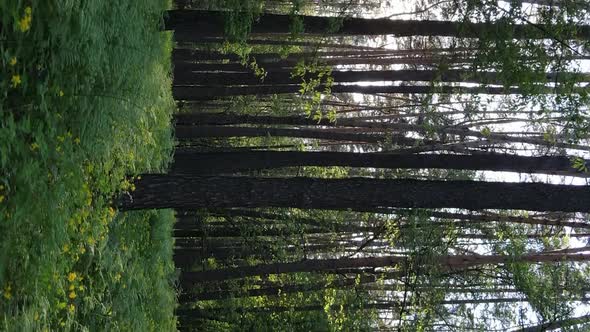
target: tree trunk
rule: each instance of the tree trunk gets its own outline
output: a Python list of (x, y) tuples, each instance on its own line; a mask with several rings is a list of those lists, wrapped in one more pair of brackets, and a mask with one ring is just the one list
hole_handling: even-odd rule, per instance
[[(500, 74), (493, 72), (475, 72), (464, 70), (403, 70), (392, 70), (332, 71), (330, 77), (337, 83), (370, 82), (394, 81), (429, 82), (433, 81), (477, 83), (501, 85), (505, 83)], [(299, 77), (292, 77), (291, 71), (280, 71), (269, 69), (263, 79), (249, 72), (198, 72), (193, 69), (198, 69), (198, 65), (179, 66), (175, 68), (174, 75), (175, 85), (220, 85), (224, 86), (239, 85), (254, 85), (301, 84), (303, 80)], [(535, 82), (543, 82), (555, 80), (558, 75), (561, 79), (566, 77), (574, 81), (587, 81), (588, 75), (564, 72), (559, 74), (553, 73), (546, 73), (538, 77), (530, 78)], [(305, 78), (307, 82), (318, 75), (309, 74)], [(224, 68), (220, 65), (218, 70)]]
[(462, 208), (471, 210), (488, 209), (511, 209), (541, 211), (590, 212), (590, 190), (585, 186), (575, 186), (535, 183), (512, 183), (465, 181), (433, 181), (356, 178), (338, 179), (296, 178), (263, 178), (214, 176), (210, 177), (155, 174), (145, 174), (135, 183), (136, 191), (121, 196), (118, 205), (122, 210), (170, 208), (177, 208), (284, 207), (365, 211), (370, 212), (383, 207), (418, 208)]
[[(379, 257), (348, 258), (307, 260), (298, 262), (286, 263), (278, 263), (211, 270), (183, 273), (181, 279), (184, 284), (190, 284), (208, 281), (217, 281), (273, 274), (332, 271), (344, 268), (370, 267), (372, 268), (387, 267), (406, 264), (408, 258), (403, 256), (383, 256)], [(555, 255), (547, 254), (534, 254), (517, 257), (493, 255), (457, 255), (439, 257), (440, 268), (451, 270), (461, 268), (491, 264), (514, 263), (549, 263), (567, 261), (586, 261), (590, 260), (590, 254), (576, 254)]]
[[(502, 23), (481, 23), (425, 20), (417, 21), (411, 21), (384, 19), (369, 19), (348, 17), (343, 19), (317, 16), (299, 16), (303, 24), (304, 34), (331, 35), (394, 35), (399, 37), (418, 36), (440, 36), (474, 38), (491, 35), (497, 38), (534, 39), (552, 38), (543, 31), (552, 31), (552, 26), (536, 25), (514, 25)], [(163, 29), (192, 33), (196, 37), (212, 37), (223, 36), (225, 23), (224, 12), (216, 11), (184, 10), (169, 10), (165, 16)], [(291, 15), (280, 15), (264, 13), (251, 27), (251, 34), (290, 34), (292, 19)], [(590, 34), (590, 26), (580, 25), (576, 27), (575, 37), (586, 40)]]
[[(327, 119), (315, 120), (302, 116), (262, 116), (240, 115), (229, 113), (203, 113), (199, 114), (191, 113), (179, 114), (175, 117), (180, 123), (219, 124), (223, 125), (244, 123), (251, 124), (270, 124), (303, 125), (307, 126), (320, 125), (334, 127), (351, 127), (366, 128), (364, 131), (375, 130), (405, 132), (410, 131), (427, 134), (428, 130), (421, 125), (395, 122), (373, 122), (363, 121), (352, 118), (345, 118), (341, 119), (336, 122), (331, 122)], [(483, 139), (488, 139), (504, 143), (522, 143), (568, 149), (576, 149), (590, 151), (590, 147), (585, 145), (559, 142), (550, 142), (545, 139), (538, 137), (525, 137), (496, 132), (482, 133), (481, 131), (471, 130), (467, 127), (444, 127), (432, 127), (430, 130), (443, 134), (465, 137), (475, 137)], [(383, 137), (380, 141), (386, 140)]]
[(233, 173), (242, 171), (301, 166), (337, 166), (383, 168), (401, 168), (420, 169), (425, 168), (444, 169), (501, 171), (525, 173), (536, 173), (585, 176), (589, 175), (573, 168), (571, 160), (566, 157), (531, 157), (499, 154), (495, 155), (443, 155), (439, 154), (399, 155), (380, 153), (317, 152), (279, 151), (253, 151), (249, 152), (206, 153), (176, 152), (171, 169), (172, 173), (201, 175), (209, 174)]
[[(497, 95), (520, 94), (523, 92), (518, 88), (490, 87), (473, 87), (439, 86), (435, 87), (423, 85), (419, 86), (415, 85), (408, 86), (402, 85), (378, 85), (374, 86), (352, 85), (334, 85), (330, 87), (330, 93), (350, 93), (373, 94), (383, 93), (396, 94), (431, 94), (435, 93), (442, 94), (484, 94)], [(293, 94), (299, 93), (300, 85), (277, 85), (273, 86), (269, 85), (259, 86), (190, 86), (176, 85), (172, 87), (174, 98), (178, 100), (197, 101), (218, 99), (217, 98), (233, 96), (254, 95)], [(548, 88), (542, 93), (554, 93), (554, 90)], [(319, 86), (317, 91), (323, 91), (326, 86)]]
[(286, 137), (340, 141), (347, 141), (377, 143), (390, 138), (393, 143), (402, 146), (413, 146), (418, 144), (419, 140), (404, 137), (400, 135), (375, 134), (360, 132), (345, 132), (331, 131), (327, 129), (302, 129), (280, 128), (231, 127), (219, 126), (184, 126), (180, 125), (175, 127), (176, 138), (180, 140), (189, 140), (201, 138), (216, 137), (265, 137), (269, 136), (274, 137)]

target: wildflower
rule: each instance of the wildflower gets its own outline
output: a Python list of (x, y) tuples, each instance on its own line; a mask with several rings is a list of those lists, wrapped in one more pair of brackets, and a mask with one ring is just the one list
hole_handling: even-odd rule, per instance
[(72, 282), (76, 280), (77, 274), (74, 272), (70, 272), (68, 275), (68, 281)]
[(0, 195), (0, 203), (1, 203), (5, 200), (5, 196), (4, 195)]
[(29, 30), (31, 25), (32, 17), (32, 10), (30, 6), (25, 7), (25, 15), (19, 20), (18, 25), (18, 26), (21, 31), (21, 32), (25, 32)]
[(69, 286), (69, 290), (71, 291), (75, 290), (75, 286), (76, 285), (72, 284)]
[(111, 207), (109, 207), (108, 212), (110, 217), (113, 217), (115, 214), (115, 210)]
[(75, 307), (74, 304), (70, 304), (68, 307), (68, 311), (71, 313), (73, 313), (75, 311)]
[(114, 278), (115, 280), (115, 281), (119, 282), (121, 278), (121, 274), (119, 273), (117, 273)]
[(57, 305), (58, 310), (59, 309), (63, 309), (66, 308), (67, 304), (64, 302), (59, 302)]
[(40, 317), (39, 315), (40, 314), (36, 312), (34, 315), (34, 320), (37, 321), (38, 321)]
[(58, 94), (59, 97), (63, 97), (64, 95), (64, 94), (63, 90), (60, 90)]
[(3, 293), (4, 298), (8, 300), (10, 300), (12, 298), (12, 294), (11, 292), (12, 288), (11, 285), (7, 285), (4, 290)]
[(13, 75), (11, 79), (12, 87), (15, 88), (22, 83), (20, 75), (16, 74), (14, 75)]
[(58, 141), (63, 142), (64, 142), (65, 138), (64, 136), (57, 136)]
[(76, 295), (75, 291), (71, 291), (68, 296), (70, 299), (75, 299), (77, 295)]
[(9, 65), (11, 66), (15, 66), (17, 62), (17, 58), (16, 57), (12, 57), (9, 61)]
[(70, 251), (70, 247), (69, 244), (65, 244), (63, 247), (63, 251), (64, 253), (68, 253)]
[(32, 151), (36, 151), (39, 147), (39, 145), (35, 142), (30, 145), (30, 150)]
[(94, 238), (91, 235), (87, 240), (87, 241), (90, 246), (94, 246), (96, 242)]

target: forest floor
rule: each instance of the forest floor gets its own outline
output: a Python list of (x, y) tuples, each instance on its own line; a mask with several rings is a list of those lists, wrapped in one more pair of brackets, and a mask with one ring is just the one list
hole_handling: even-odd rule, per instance
[(158, 31), (162, 11), (168, 7), (167, 0), (117, 1), (31, 1), (10, 0), (0, 2), (0, 329), (19, 331), (46, 330), (91, 330), (165, 331), (175, 329), (175, 296), (171, 230), (174, 220), (173, 211), (152, 211), (121, 213), (110, 207), (118, 192), (134, 191), (129, 175), (166, 169), (173, 145), (170, 120), (174, 106), (170, 86), (170, 67), (171, 35)]

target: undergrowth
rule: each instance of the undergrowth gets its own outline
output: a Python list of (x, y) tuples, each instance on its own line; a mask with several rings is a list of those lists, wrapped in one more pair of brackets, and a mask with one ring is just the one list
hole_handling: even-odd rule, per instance
[(171, 283), (172, 275), (170, 227), (174, 219), (171, 212), (144, 212), (121, 214), (111, 208), (116, 193), (135, 189), (127, 176), (165, 168), (172, 150), (170, 116), (173, 106), (169, 77), (171, 36), (158, 31), (162, 13), (167, 5), (166, 0), (77, 1), (61, 0), (39, 1), (6, 0), (0, 2), (0, 311), (0, 329), (17, 331), (40, 330), (103, 330), (158, 331), (174, 329), (174, 293)]

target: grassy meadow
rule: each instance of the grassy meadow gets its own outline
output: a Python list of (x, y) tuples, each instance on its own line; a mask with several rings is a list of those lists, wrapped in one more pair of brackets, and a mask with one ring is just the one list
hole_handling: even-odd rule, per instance
[(121, 213), (111, 207), (113, 196), (135, 190), (128, 176), (166, 168), (173, 146), (170, 118), (174, 105), (170, 90), (170, 63), (171, 35), (158, 31), (162, 12), (168, 5), (166, 0), (77, 1), (67, 0), (33, 1), (7, 0), (0, 3), (0, 329), (11, 331), (100, 330), (159, 331), (175, 329), (174, 307), (175, 300), (171, 229), (174, 219), (172, 211), (152, 211)]

